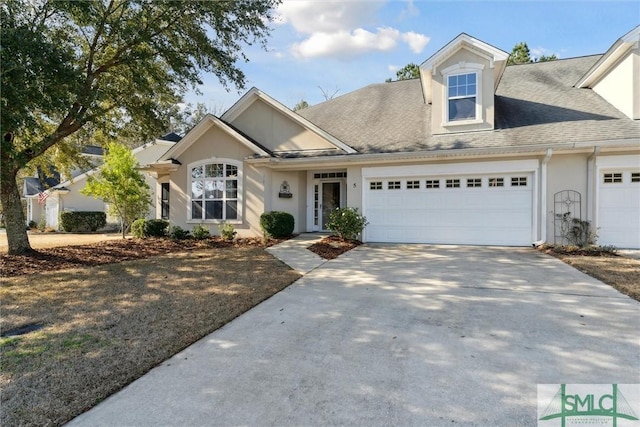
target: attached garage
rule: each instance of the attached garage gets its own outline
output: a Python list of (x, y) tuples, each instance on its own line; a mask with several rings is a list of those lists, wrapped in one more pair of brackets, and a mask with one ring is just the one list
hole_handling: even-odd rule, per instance
[(597, 197), (597, 213), (598, 243), (602, 245), (613, 245), (620, 248), (640, 248), (640, 156), (614, 156), (597, 161), (599, 165)]
[(369, 222), (365, 232), (365, 239), (369, 242), (380, 242), (528, 246), (534, 241), (535, 207), (535, 192), (538, 161), (495, 162), (425, 166), (365, 168), (363, 172), (364, 198), (363, 211)]

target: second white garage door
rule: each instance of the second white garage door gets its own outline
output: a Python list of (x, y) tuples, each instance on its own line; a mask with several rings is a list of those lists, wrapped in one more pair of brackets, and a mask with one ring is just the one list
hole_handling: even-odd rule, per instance
[(387, 242), (526, 246), (532, 243), (532, 210), (533, 190), (532, 173), (396, 177), (368, 178), (365, 183), (364, 213), (369, 222), (366, 231), (366, 240), (370, 242)]

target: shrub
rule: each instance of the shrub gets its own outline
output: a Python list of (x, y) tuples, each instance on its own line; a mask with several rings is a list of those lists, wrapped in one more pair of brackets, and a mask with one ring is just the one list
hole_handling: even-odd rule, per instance
[(38, 224), (33, 220), (29, 221), (27, 228), (30, 229), (34, 229), (38, 228)]
[(163, 237), (167, 235), (167, 230), (169, 226), (169, 222), (165, 220), (159, 219), (152, 219), (146, 221), (144, 229), (144, 237)]
[(233, 225), (228, 223), (223, 223), (218, 226), (220, 234), (221, 235), (223, 239), (230, 241), (234, 239), (237, 233), (234, 229)]
[(169, 237), (174, 240), (184, 240), (189, 238), (191, 233), (187, 230), (185, 230), (178, 226), (172, 226), (169, 233)]
[(63, 211), (60, 215), (60, 220), (63, 230), (68, 232), (79, 231), (94, 231), (105, 226), (106, 224), (106, 213), (97, 211)]
[(567, 241), (569, 245), (577, 246), (581, 248), (595, 244), (598, 236), (596, 231), (592, 229), (590, 221), (583, 220), (571, 217), (569, 211), (561, 216), (561, 236)]
[(295, 224), (294, 218), (290, 213), (279, 211), (264, 212), (260, 218), (260, 225), (266, 237), (281, 238), (290, 236), (293, 232)]
[(198, 240), (202, 240), (206, 239), (210, 237), (210, 232), (208, 228), (200, 224), (199, 224), (195, 226), (194, 226), (191, 233), (194, 239)]
[(134, 238), (142, 238), (146, 237), (145, 234), (145, 229), (147, 220), (143, 218), (142, 218), (135, 220), (131, 225), (131, 232)]
[(336, 234), (341, 238), (347, 240), (355, 240), (368, 223), (365, 217), (358, 213), (357, 208), (344, 207), (346, 208), (338, 208), (330, 212), (329, 221), (326, 225), (328, 229)]

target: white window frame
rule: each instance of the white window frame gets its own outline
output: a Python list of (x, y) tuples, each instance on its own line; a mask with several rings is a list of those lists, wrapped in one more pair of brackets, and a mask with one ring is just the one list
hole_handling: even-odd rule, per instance
[[(186, 224), (193, 224), (210, 223), (213, 224), (227, 223), (234, 224), (242, 224), (243, 212), (243, 163), (237, 160), (226, 158), (212, 158), (198, 161), (188, 164), (186, 169), (187, 179), (187, 213)], [(221, 219), (192, 219), (192, 169), (199, 166), (203, 166), (204, 171), (206, 164), (223, 164), (237, 167), (237, 219), (226, 220), (225, 218)], [(223, 199), (223, 206), (225, 201), (227, 199)], [(226, 176), (224, 180), (226, 183)]]
[[(441, 71), (443, 79), (443, 127), (454, 126), (459, 126), (483, 123), (484, 119), (483, 120), (482, 79), (484, 64), (470, 63), (462, 61)], [(449, 77), (469, 74), (476, 74), (476, 91), (475, 118), (464, 120), (449, 120)]]

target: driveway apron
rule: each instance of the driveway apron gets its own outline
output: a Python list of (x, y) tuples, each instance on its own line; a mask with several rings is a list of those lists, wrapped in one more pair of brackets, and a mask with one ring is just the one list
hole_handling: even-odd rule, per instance
[(172, 358), (72, 422), (72, 426), (259, 425), (537, 426), (538, 405), (537, 384), (617, 384), (640, 383), (639, 303), (551, 257), (531, 249), (410, 245), (364, 245), (315, 269), (294, 284)]

